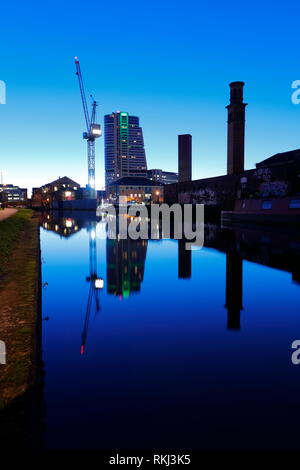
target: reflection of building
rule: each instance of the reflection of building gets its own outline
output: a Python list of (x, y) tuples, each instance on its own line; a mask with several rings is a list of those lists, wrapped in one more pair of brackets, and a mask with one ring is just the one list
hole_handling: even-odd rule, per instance
[(18, 187), (11, 184), (8, 184), (4, 185), (0, 184), (0, 202), (1, 202), (8, 205), (26, 205), (27, 203), (27, 189)]
[(162, 203), (164, 199), (164, 187), (160, 183), (149, 180), (151, 179), (140, 177), (124, 177), (108, 185), (107, 190), (107, 198), (112, 202), (118, 202), (119, 196), (126, 196), (128, 202), (134, 201), (139, 203), (143, 202), (148, 203), (153, 202), (157, 202)]
[(86, 277), (86, 281), (90, 284), (85, 315), (81, 339), (80, 352), (82, 356), (85, 352), (88, 334), (91, 313), (98, 313), (100, 309), (99, 291), (103, 289), (104, 281), (102, 277), (98, 276), (97, 263), (97, 239), (96, 235), (97, 219), (86, 215), (76, 211), (76, 220), (73, 218), (66, 212), (61, 215), (57, 210), (47, 214), (45, 213), (42, 215), (40, 225), (46, 230), (51, 231), (62, 237), (68, 238), (72, 235), (78, 232), (85, 226), (89, 236), (89, 263), (90, 269), (89, 276)]
[(148, 240), (133, 240), (129, 238), (124, 240), (112, 239), (107, 239), (106, 244), (107, 272), (107, 292), (123, 298), (128, 298), (130, 294), (141, 291), (140, 290), (144, 275), (144, 269)]
[(147, 171), (147, 176), (150, 180), (164, 184), (168, 184), (177, 183), (178, 181), (178, 174), (173, 172), (164, 171), (161, 169), (152, 169)]
[(59, 217), (57, 213), (53, 213), (43, 214), (41, 218), (41, 226), (46, 230), (56, 233), (62, 237), (67, 238), (76, 233), (81, 229), (81, 227), (78, 222), (74, 218), (65, 216), (63, 215)]
[(179, 239), (178, 242), (178, 277), (180, 278), (187, 279), (191, 277), (192, 269), (191, 264), (192, 258), (192, 251), (186, 249), (186, 240), (184, 239)]
[(237, 251), (228, 250), (226, 254), (226, 306), (228, 313), (228, 319), (227, 326), (229, 329), (240, 330), (240, 313), (243, 308), (243, 261), (240, 255)]
[(232, 329), (239, 329), (240, 321), (240, 312), (243, 308), (243, 260), (292, 273), (292, 282), (300, 283), (300, 248), (299, 235), (298, 231), (276, 230), (272, 227), (267, 226), (261, 229), (250, 227), (237, 227), (233, 229), (222, 228), (216, 225), (206, 224), (205, 229), (205, 246), (214, 248), (226, 254), (226, 307), (228, 311), (228, 327)]
[(147, 176), (147, 167), (142, 128), (139, 126), (139, 118), (135, 116), (131, 116), (126, 112), (117, 112), (104, 116), (105, 146), (105, 180), (106, 186), (115, 180), (124, 176)]
[(106, 198), (106, 191), (104, 190), (97, 190), (97, 200), (100, 202)]
[(71, 179), (65, 176), (43, 186), (39, 188), (33, 188), (32, 195), (32, 207), (50, 207), (54, 201), (69, 201), (76, 200), (79, 195), (80, 185)]
[(220, 226), (210, 224), (206, 224), (205, 229), (205, 246), (214, 248), (222, 252), (227, 253), (229, 249), (238, 252), (243, 259), (258, 264), (292, 273), (292, 279), (299, 279), (300, 253), (299, 231), (279, 230), (274, 230), (274, 227), (255, 228), (251, 227), (236, 227), (232, 229), (221, 228)]

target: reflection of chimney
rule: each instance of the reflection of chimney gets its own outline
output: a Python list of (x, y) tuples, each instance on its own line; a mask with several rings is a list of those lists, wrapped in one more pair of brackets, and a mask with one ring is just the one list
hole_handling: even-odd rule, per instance
[(240, 312), (243, 308), (243, 261), (239, 254), (236, 251), (230, 250), (226, 254), (226, 307), (228, 311), (228, 319), (227, 326), (229, 329), (240, 330)]
[(180, 278), (187, 279), (191, 277), (191, 270), (192, 272), (191, 263), (191, 255), (192, 251), (190, 250), (186, 250), (186, 240), (184, 239), (179, 239), (178, 242), (178, 278)]
[(227, 174), (239, 174), (244, 172), (244, 156), (245, 134), (245, 108), (247, 104), (243, 102), (243, 92), (244, 82), (232, 82), (230, 85), (230, 104), (226, 107), (228, 111), (228, 130), (227, 153)]
[(191, 181), (192, 177), (192, 136), (189, 134), (182, 135), (178, 135), (178, 181), (180, 182)]
[(299, 267), (295, 268), (294, 268), (292, 272), (292, 281), (296, 283), (300, 284), (300, 274)]

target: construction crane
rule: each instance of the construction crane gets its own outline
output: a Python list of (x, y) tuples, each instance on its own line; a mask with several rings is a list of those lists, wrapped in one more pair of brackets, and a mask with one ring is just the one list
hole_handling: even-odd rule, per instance
[(85, 352), (85, 349), (87, 340), (90, 318), (91, 310), (92, 312), (93, 302), (95, 305), (95, 313), (98, 313), (100, 309), (99, 292), (104, 286), (104, 282), (103, 278), (98, 277), (97, 272), (97, 255), (96, 232), (96, 222), (91, 221), (88, 228), (89, 238), (89, 245), (90, 267), (90, 276), (85, 279), (89, 282), (90, 286), (87, 305), (85, 319), (82, 334), (80, 352), (82, 356)]
[(82, 75), (81, 71), (80, 64), (78, 57), (75, 57), (76, 74), (78, 77), (80, 91), (83, 108), (87, 131), (83, 133), (83, 137), (87, 142), (88, 166), (88, 188), (90, 192), (90, 198), (96, 198), (95, 187), (95, 139), (100, 137), (102, 133), (100, 125), (96, 123), (97, 118), (96, 114), (97, 103), (90, 94), (92, 101), (92, 110), (90, 115), (87, 103)]

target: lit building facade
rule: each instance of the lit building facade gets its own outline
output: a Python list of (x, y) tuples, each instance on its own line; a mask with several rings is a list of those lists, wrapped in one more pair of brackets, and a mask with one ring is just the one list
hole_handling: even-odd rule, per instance
[(58, 179), (39, 188), (33, 188), (32, 193), (32, 199), (31, 203), (32, 207), (44, 207), (49, 208), (53, 202), (59, 200), (63, 201), (68, 200), (75, 200), (82, 196), (82, 190), (80, 187), (80, 185), (68, 177), (64, 176), (64, 177)]
[(105, 163), (105, 180), (106, 186), (119, 178), (126, 176), (139, 176), (143, 177), (147, 176), (147, 167), (142, 128), (140, 127), (139, 118), (136, 116), (131, 116), (126, 112), (117, 112), (104, 116)]
[(174, 172), (163, 171), (162, 169), (151, 169), (147, 171), (147, 177), (153, 181), (155, 181), (164, 184), (168, 184), (177, 183), (178, 181), (178, 174)]
[(150, 179), (143, 177), (123, 177), (113, 182), (107, 186), (107, 199), (112, 203), (118, 203), (120, 196), (126, 197), (129, 204), (134, 202), (141, 203), (162, 203), (164, 200), (164, 189), (163, 185), (157, 182), (151, 181)]
[(3, 205), (5, 204), (10, 205), (19, 205), (19, 204), (23, 205), (27, 203), (27, 189), (25, 188), (20, 188), (20, 187), (9, 184), (4, 185), (0, 184), (0, 200)]

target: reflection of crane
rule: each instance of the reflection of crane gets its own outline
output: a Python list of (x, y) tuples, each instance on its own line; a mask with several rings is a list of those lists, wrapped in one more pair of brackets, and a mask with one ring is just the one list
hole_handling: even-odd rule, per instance
[(92, 197), (95, 197), (95, 139), (101, 136), (101, 126), (98, 124), (96, 124), (96, 111), (97, 103), (91, 96), (92, 100), (92, 111), (90, 116), (87, 104), (85, 93), (84, 85), (79, 61), (77, 57), (75, 57), (76, 73), (78, 77), (80, 91), (86, 124), (87, 131), (83, 133), (83, 138), (87, 140), (88, 164), (88, 187), (90, 191)]
[(95, 302), (95, 309), (97, 314), (100, 309), (99, 294), (99, 290), (103, 288), (104, 284), (104, 279), (97, 277), (97, 256), (96, 233), (96, 222), (91, 222), (89, 229), (89, 243), (90, 265), (90, 276), (85, 279), (90, 282), (90, 286), (88, 299), (85, 320), (82, 334), (81, 351), (82, 356), (85, 351), (85, 347), (87, 339), (90, 316), (93, 304), (93, 299)]

